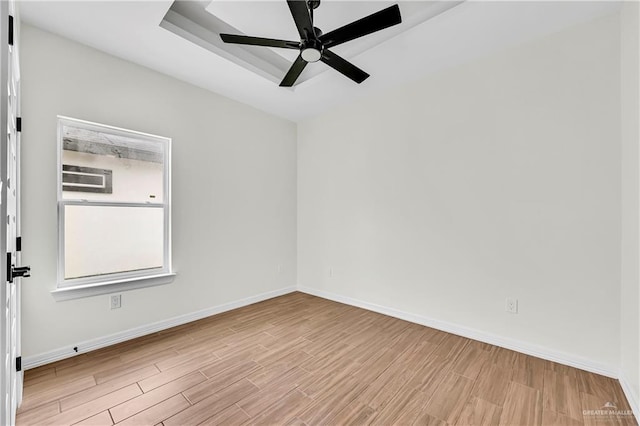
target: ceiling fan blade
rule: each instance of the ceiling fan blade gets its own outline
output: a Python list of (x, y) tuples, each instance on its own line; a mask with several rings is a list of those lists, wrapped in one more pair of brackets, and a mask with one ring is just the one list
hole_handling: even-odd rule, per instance
[(299, 55), (292, 65), (280, 84), (279, 87), (292, 87), (308, 63)]
[(282, 48), (297, 49), (301, 48), (299, 42), (256, 37), (228, 34), (220, 34), (221, 39), (226, 43), (247, 45), (262, 46)]
[(306, 0), (286, 0), (297, 28), (300, 36), (302, 40), (306, 40), (315, 37), (313, 27), (313, 25), (310, 13)]
[(369, 77), (369, 74), (327, 49), (324, 49), (322, 54), (321, 61), (328, 65), (352, 80), (359, 84)]
[(319, 38), (326, 49), (343, 43), (381, 30), (397, 24), (401, 23), (400, 7), (396, 4), (373, 14), (322, 35)]

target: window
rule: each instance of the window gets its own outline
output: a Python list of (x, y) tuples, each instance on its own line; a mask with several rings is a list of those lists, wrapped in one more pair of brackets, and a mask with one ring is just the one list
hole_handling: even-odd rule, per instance
[(58, 215), (59, 243), (58, 288), (54, 293), (63, 294), (64, 299), (164, 283), (171, 276), (170, 234), (170, 139), (64, 117), (58, 117)]

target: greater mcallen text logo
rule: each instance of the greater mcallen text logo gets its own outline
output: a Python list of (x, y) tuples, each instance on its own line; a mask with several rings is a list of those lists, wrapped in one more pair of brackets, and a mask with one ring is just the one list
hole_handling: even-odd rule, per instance
[(600, 409), (594, 410), (583, 410), (583, 416), (601, 416), (605, 417), (618, 416), (629, 416), (633, 415), (632, 410), (618, 410), (616, 404), (612, 402), (606, 402)]

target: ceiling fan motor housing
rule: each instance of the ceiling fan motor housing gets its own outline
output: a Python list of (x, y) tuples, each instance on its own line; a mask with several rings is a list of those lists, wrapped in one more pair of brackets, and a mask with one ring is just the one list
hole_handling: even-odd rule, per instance
[(316, 62), (321, 59), (323, 47), (321, 42), (316, 39), (311, 39), (309, 40), (304, 40), (301, 45), (301, 55), (303, 59), (307, 62)]

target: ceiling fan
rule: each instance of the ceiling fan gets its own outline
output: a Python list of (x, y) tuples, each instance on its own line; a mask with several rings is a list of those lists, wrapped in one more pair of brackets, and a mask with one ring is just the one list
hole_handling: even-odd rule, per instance
[(300, 53), (279, 85), (283, 87), (292, 87), (308, 63), (321, 61), (328, 65), (352, 80), (359, 84), (370, 76), (367, 73), (333, 52), (329, 48), (401, 23), (401, 17), (398, 4), (394, 5), (324, 34), (319, 28), (314, 27), (313, 12), (320, 4), (320, 0), (286, 0), (300, 36), (300, 42), (230, 34), (219, 34), (225, 43), (294, 49), (298, 49)]

